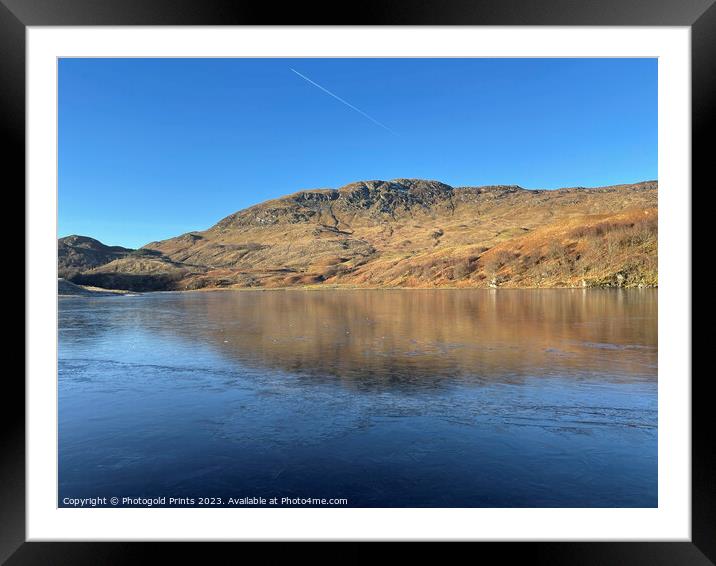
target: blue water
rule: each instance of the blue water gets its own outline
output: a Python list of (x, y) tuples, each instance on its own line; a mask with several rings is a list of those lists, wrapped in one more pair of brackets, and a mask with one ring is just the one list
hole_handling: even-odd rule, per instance
[(653, 290), (400, 290), (388, 291), (227, 291), (59, 299), (59, 506), (69, 506), (86, 497), (109, 508), (111, 498), (162, 498), (156, 506), (244, 505), (282, 498), (345, 499), (337, 504), (352, 507), (653, 507), (657, 505), (657, 293)]

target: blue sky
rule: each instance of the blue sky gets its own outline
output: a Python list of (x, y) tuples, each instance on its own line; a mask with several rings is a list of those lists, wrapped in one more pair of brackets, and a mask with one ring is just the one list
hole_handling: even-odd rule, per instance
[(305, 188), (338, 187), (357, 180), (414, 177), (440, 180), (452, 185), (518, 184), (528, 189), (617, 184), (657, 178), (657, 59), (60, 59), (59, 70), (59, 235), (80, 234), (94, 237), (108, 244), (138, 247), (151, 241), (207, 228), (236, 210)]

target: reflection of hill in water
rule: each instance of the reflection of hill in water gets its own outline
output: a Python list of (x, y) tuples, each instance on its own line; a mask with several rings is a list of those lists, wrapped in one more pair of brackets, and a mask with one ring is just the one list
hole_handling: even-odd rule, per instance
[[(293, 291), (196, 293), (164, 296), (161, 300), (175, 302), (181, 314), (169, 327), (188, 338), (209, 344), (225, 355), (252, 367), (267, 367), (303, 375), (335, 377), (367, 385), (378, 382), (432, 387), (447, 379), (513, 381), (530, 376), (601, 377), (613, 379), (656, 378), (657, 294), (654, 290), (603, 291), (589, 290), (466, 290), (362, 291)], [(158, 323), (149, 307), (145, 314)], [(159, 309), (166, 312), (168, 302)]]

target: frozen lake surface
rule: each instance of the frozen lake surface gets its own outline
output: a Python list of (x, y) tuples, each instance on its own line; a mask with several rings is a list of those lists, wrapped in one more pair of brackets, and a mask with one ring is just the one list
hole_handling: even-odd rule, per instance
[(59, 506), (67, 506), (67, 498), (167, 498), (194, 499), (193, 505), (233, 505), (248, 498), (340, 498), (357, 507), (657, 507), (657, 290), (414, 290), (228, 291), (64, 298), (59, 299)]

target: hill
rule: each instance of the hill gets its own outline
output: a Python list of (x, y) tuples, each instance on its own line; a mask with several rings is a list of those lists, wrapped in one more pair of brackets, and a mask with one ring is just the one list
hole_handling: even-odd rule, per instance
[(82, 272), (105, 264), (122, 257), (133, 251), (119, 246), (108, 246), (95, 239), (84, 236), (72, 235), (58, 239), (58, 277), (68, 279)]
[(416, 179), (356, 182), (337, 189), (305, 190), (230, 214), (209, 229), (145, 245), (141, 249), (84, 270), (72, 277), (73, 282), (109, 288), (140, 290), (325, 285), (371, 287), (489, 287), (653, 286), (657, 285), (657, 181), (597, 188), (568, 188), (553, 190), (529, 190), (516, 186), (452, 187), (441, 182)]

